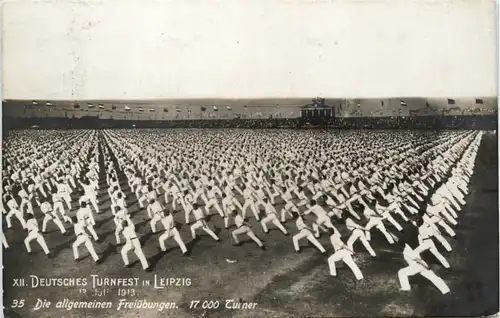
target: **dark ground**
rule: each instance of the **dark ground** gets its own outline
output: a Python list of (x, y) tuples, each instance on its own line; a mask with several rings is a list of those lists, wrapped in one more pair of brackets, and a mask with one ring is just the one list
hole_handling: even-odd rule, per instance
[[(93, 244), (106, 261), (96, 266), (82, 245), (79, 253), (86, 258), (79, 262), (74, 262), (71, 247), (75, 235), (61, 236), (55, 225), (50, 223), (45, 239), (57, 256), (53, 259), (47, 259), (36, 242), (31, 242), (35, 255), (28, 256), (23, 245), (25, 234), (15, 218), (13, 228), (5, 232), (11, 248), (4, 252), (4, 305), (7, 309), (14, 299), (25, 298), (29, 306), (15, 311), (6, 310), (6, 317), (190, 317), (194, 316), (227, 317), (302, 317), (445, 316), (482, 316), (499, 312), (498, 275), (498, 186), (497, 137), (485, 135), (479, 151), (466, 205), (460, 213), (456, 239), (448, 238), (454, 250), (448, 254), (437, 242), (437, 247), (450, 263), (451, 269), (439, 268), (438, 273), (450, 287), (452, 293), (443, 295), (425, 279), (418, 277), (411, 278), (412, 292), (400, 292), (397, 271), (406, 265), (399, 253), (403, 247), (399, 243), (390, 247), (380, 234), (373, 232), (372, 245), (378, 255), (372, 259), (360, 246), (356, 246), (356, 261), (365, 276), (364, 280), (356, 282), (350, 270), (339, 264), (337, 277), (330, 277), (325, 257), (302, 241), (303, 250), (301, 254), (294, 253), (291, 237), (286, 237), (271, 225), (271, 233), (265, 236), (253, 217), (250, 222), (256, 234), (265, 241), (268, 251), (260, 251), (252, 241), (233, 248), (229, 231), (223, 229), (219, 235), (222, 240), (219, 244), (203, 233), (199, 241), (190, 244), (189, 226), (183, 225), (179, 233), (192, 249), (192, 255), (184, 258), (173, 241), (167, 241), (167, 248), (172, 247), (166, 255), (157, 253), (158, 234), (152, 236), (148, 222), (143, 222), (146, 212), (138, 211), (133, 218), (146, 255), (155, 268), (152, 273), (143, 272), (138, 262), (131, 268), (124, 268), (121, 256), (108, 243), (115, 243), (114, 226), (109, 210), (98, 216), (96, 230), (105, 242)], [(167, 277), (190, 277), (193, 283), (190, 287), (172, 287), (161, 290), (143, 287), (136, 288), (137, 296), (129, 299), (146, 299), (150, 301), (175, 301), (179, 307), (162, 313), (152, 310), (133, 310), (123, 311), (95, 309), (65, 311), (58, 308), (36, 312), (32, 310), (36, 298), (46, 298), (54, 302), (66, 298), (77, 301), (94, 300), (90, 296), (79, 293), (77, 288), (45, 288), (27, 289), (12, 286), (13, 278), (26, 277), (31, 274), (48, 277), (88, 277), (92, 274), (109, 277), (130, 277), (151, 278), (155, 274)], [(186, 309), (190, 300), (240, 299), (259, 303), (256, 310), (246, 311), (219, 310), (210, 312)], [(327, 235), (322, 235), (320, 242), (328, 249), (328, 256), (333, 252)], [(115, 301), (120, 298), (113, 288), (111, 293), (99, 299)], [(215, 215), (209, 224), (223, 228), (223, 221)], [(430, 254), (422, 254), (428, 263), (438, 264), (437, 260)], [(295, 233), (295, 225), (289, 220), (285, 225), (291, 233)], [(177, 213), (175, 219), (183, 222), (183, 213)], [(102, 197), (101, 206), (108, 206), (110, 202)], [(238, 261), (233, 264), (226, 263), (226, 257)], [(137, 209), (136, 201), (130, 210), (133, 214)], [(130, 202), (132, 197), (126, 186), (125, 190)], [(129, 255), (131, 261), (135, 262), (135, 256)], [(395, 230), (389, 227), (390, 231), (397, 234)], [(101, 193), (107, 193), (102, 186)]]

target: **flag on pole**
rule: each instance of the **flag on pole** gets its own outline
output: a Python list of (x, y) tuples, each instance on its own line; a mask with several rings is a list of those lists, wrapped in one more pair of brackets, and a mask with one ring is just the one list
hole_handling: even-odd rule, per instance
[(167, 108), (163, 108), (163, 112), (164, 112), (168, 113), (168, 109)]
[(402, 100), (400, 100), (400, 104), (402, 107), (406, 107), (407, 105), (406, 101)]
[(475, 102), (477, 104), (483, 104), (483, 100), (481, 99), (477, 99), (476, 97)]
[(129, 111), (132, 109), (128, 106), (126, 104), (124, 108), (126, 110), (124, 111)]
[(247, 105), (244, 105), (244, 109), (246, 110), (248, 108)]
[(215, 106), (213, 106), (213, 109), (214, 111), (218, 111), (218, 108)]
[(154, 112), (156, 110), (154, 108), (150, 108), (149, 110), (150, 112)]
[(176, 112), (181, 112), (181, 109), (178, 107), (176, 107)]
[(89, 103), (87, 104), (88, 108), (94, 108), (95, 106), (91, 103)]
[(52, 103), (47, 101), (46, 104), (46, 106), (52, 106)]
[(231, 106), (227, 106), (225, 107), (229, 110), (232, 110)]
[(137, 109), (141, 112), (145, 111), (144, 110), (142, 107), (140, 107)]
[(191, 111), (192, 110), (188, 109), (188, 113), (191, 113)]
[(34, 104), (32, 105), (38, 105), (38, 102), (36, 101), (31, 102)]
[(117, 106), (116, 108), (116, 105), (112, 105), (112, 110), (116, 110)]
[(447, 102), (448, 100), (448, 105), (454, 105), (455, 104), (455, 100), (453, 99), (448, 99)]
[(100, 109), (104, 109), (104, 105), (103, 104), (99, 104), (98, 106)]
[(201, 111), (204, 112), (206, 111), (206, 107), (202, 106), (201, 107)]
[(80, 105), (78, 104), (74, 104), (73, 108), (78, 109), (80, 108)]

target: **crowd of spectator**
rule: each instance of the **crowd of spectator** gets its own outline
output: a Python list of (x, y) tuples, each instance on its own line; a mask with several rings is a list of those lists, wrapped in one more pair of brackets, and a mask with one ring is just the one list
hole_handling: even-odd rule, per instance
[(200, 128), (235, 128), (258, 129), (281, 128), (320, 128), (343, 129), (467, 129), (496, 130), (497, 124), (497, 115), (490, 116), (438, 116), (416, 117), (389, 117), (339, 118), (322, 119), (290, 118), (244, 119), (225, 119), (181, 120), (156, 121), (152, 120), (122, 120), (100, 119), (96, 117), (68, 118), (4, 118), (4, 130), (34, 128), (60, 128), (64, 129), (83, 128)]

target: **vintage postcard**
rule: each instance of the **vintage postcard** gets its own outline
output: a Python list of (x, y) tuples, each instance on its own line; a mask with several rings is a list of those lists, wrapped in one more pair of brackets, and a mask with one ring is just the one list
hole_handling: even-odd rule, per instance
[(255, 1), (151, 1), (9, 1), (2, 6), (2, 259), (3, 313), (5, 317), (340, 317), (489, 316), (499, 313), (499, 262), (496, 9), (494, 0), (362, 1), (335, 0)]

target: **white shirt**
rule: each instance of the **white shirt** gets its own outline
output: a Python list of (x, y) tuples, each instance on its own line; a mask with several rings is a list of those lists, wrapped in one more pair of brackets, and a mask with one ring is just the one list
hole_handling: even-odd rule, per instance
[(81, 184), (83, 185), (82, 186), (86, 195), (89, 196), (95, 197), (95, 193), (94, 193), (92, 185)]
[(256, 191), (255, 195), (256, 193), (257, 198), (261, 199), (265, 197), (265, 193), (263, 192), (262, 188), (260, 188)]
[(140, 189), (140, 192), (144, 195), (148, 194), (149, 190), (148, 192), (148, 186), (146, 185), (142, 185)]
[(349, 217), (345, 222), (347, 228), (352, 231), (356, 229), (361, 229), (361, 227), (352, 220)]
[(174, 228), (175, 226), (174, 219), (173, 221), (173, 217), (170, 213), (169, 215), (161, 219), (161, 222), (165, 229), (166, 230), (168, 231)]
[(329, 196), (327, 196), (326, 204), (330, 206), (335, 206), (336, 204), (334, 200), (333, 202), (333, 199)]
[[(81, 203), (84, 202), (88, 203), (90, 202), (90, 198), (86, 195), (82, 195), (84, 196), (80, 197), (79, 202), (80, 207), (81, 205)], [(60, 196), (58, 194), (57, 201), (62, 201)], [(56, 199), (52, 199), (54, 200), (55, 203), (56, 201)]]
[(323, 208), (318, 205), (314, 205), (316, 206), (313, 206), (303, 213), (307, 214), (312, 213), (316, 215), (318, 217), (322, 216), (327, 215)]
[(243, 195), (246, 200), (251, 200), (252, 198), (252, 194), (251, 189), (250, 191), (247, 187), (243, 192)]
[(76, 236), (84, 234), (86, 234), (85, 229), (84, 231), (84, 227), (81, 223), (78, 223), (74, 224), (74, 231)]
[(175, 184), (174, 183), (170, 189), (170, 192), (173, 194), (175, 194), (179, 192), (179, 189), (177, 185)]
[(130, 222), (128, 223), (132, 223), (129, 217), (127, 212), (124, 210), (119, 210), (115, 215), (115, 220), (117, 220), (119, 222), (126, 220)]
[(155, 203), (149, 205), (147, 209), (153, 214), (161, 213), (164, 210), (158, 201), (153, 202)]
[(330, 240), (333, 247), (336, 252), (342, 249), (344, 249), (350, 252), (351, 253), (346, 247), (339, 235), (334, 234), (330, 236)]
[(14, 199), (10, 199), (7, 203), (7, 205), (11, 210), (14, 209), (18, 209), (19, 207), (17, 203)]
[(193, 183), (196, 190), (197, 188), (197, 190), (201, 188), (202, 186), (202, 181), (200, 180), (195, 181)]
[(68, 192), (68, 190), (67, 185), (63, 184), (59, 184), (59, 183), (55, 186), (57, 187), (57, 191), (60, 193), (64, 193)]
[(235, 207), (232, 201), (233, 198), (229, 196), (226, 196), (222, 201), (223, 208), (231, 211), (235, 210)]
[(297, 217), (296, 224), (298, 231), (300, 231), (304, 229), (308, 229), (309, 231), (309, 229), (303, 220), (302, 217), (299, 217), (298, 219)]
[(407, 246), (406, 245), (403, 251), (403, 255), (406, 262), (411, 265), (413, 264), (417, 264), (421, 266), (424, 266), (420, 263), (426, 264), (424, 265), (428, 266), (426, 262), (425, 261), (421, 259), (420, 254), (414, 251), (411, 247)]
[(193, 213), (195, 217), (196, 220), (199, 220), (204, 218), (205, 216), (203, 212), (199, 207), (198, 209), (194, 210)]
[(363, 214), (364, 214), (366, 218), (379, 217), (380, 219), (380, 216), (374, 212), (371, 208), (367, 207), (366, 206), (363, 212)]
[(206, 197), (207, 195), (208, 200), (215, 199), (215, 194), (213, 189), (209, 191), (208, 190)]
[(34, 232), (38, 232), (38, 225), (35, 219), (31, 219), (26, 222), (26, 227), (30, 233), (31, 232), (34, 231)]
[(46, 214), (52, 211), (52, 208), (49, 202), (45, 202), (43, 203), (42, 203), (40, 207), (42, 212), (45, 214)]
[(20, 198), (21, 197), (22, 199), (26, 199), (28, 198), (28, 194), (27, 193), (24, 189), (21, 189), (18, 194)]
[(162, 185), (162, 189), (166, 192), (168, 192), (169, 188), (168, 186), (168, 182), (166, 182)]
[(444, 203), (440, 202), (435, 205), (428, 204), (427, 207), (426, 211), (431, 214), (434, 215), (436, 215), (440, 213), (443, 208), (443, 204)]
[(265, 211), (267, 215), (272, 214), (276, 214), (276, 211), (273, 205), (269, 203), (264, 203), (264, 205)]
[(129, 241), (136, 239), (140, 243), (138, 239), (134, 228), (132, 225), (129, 225), (124, 228), (122, 233), (126, 240)]
[(245, 221), (244, 220), (240, 215), (236, 215), (234, 220), (237, 227), (238, 228), (242, 227), (241, 226), (245, 225)]
[(304, 200), (307, 201), (307, 197), (303, 191), (301, 192), (300, 193), (299, 191), (298, 196), (300, 200)]
[(433, 236), (434, 235), (434, 231), (433, 230), (428, 224), (425, 223), (421, 225), (418, 230), (419, 232), (420, 238), (423, 240), (427, 239)]
[(292, 200), (291, 189), (290, 191), (289, 189), (285, 191), (282, 195), (282, 199), (285, 201), (290, 201)]
[(92, 219), (91, 217), (91, 213), (89, 209), (90, 208), (80, 208), (77, 212), (77, 214), (76, 215), (79, 222), (83, 222), (86, 223), (87, 221)]
[(152, 191), (148, 193), (147, 196), (148, 201), (152, 199), (156, 200), (157, 199), (157, 195), (155, 191)]

